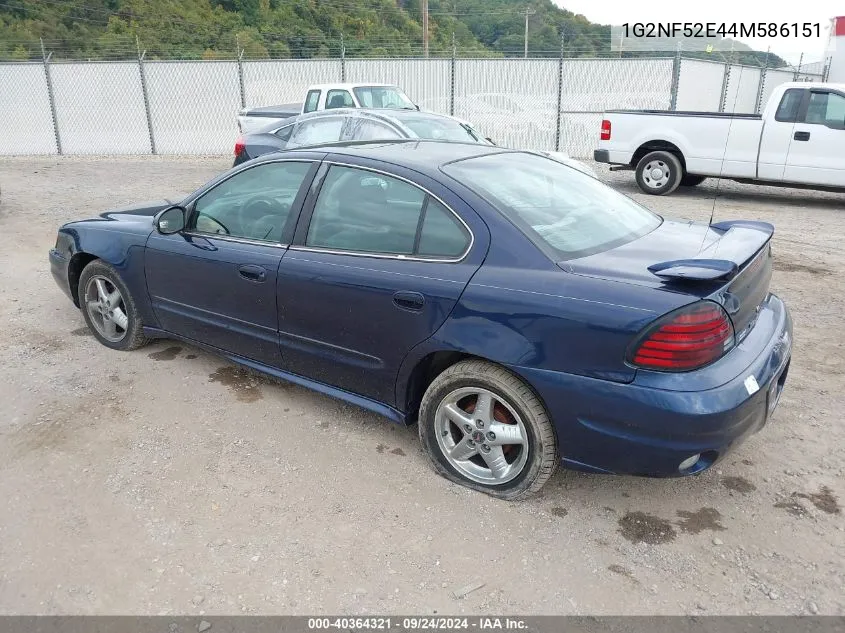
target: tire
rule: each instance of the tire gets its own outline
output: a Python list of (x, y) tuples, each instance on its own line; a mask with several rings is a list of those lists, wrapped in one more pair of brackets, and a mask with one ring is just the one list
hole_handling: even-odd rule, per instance
[[(544, 406), (537, 395), (525, 382), (509, 371), (497, 365), (482, 360), (466, 360), (453, 365), (440, 374), (428, 387), (422, 399), (418, 425), (420, 440), (437, 472), (451, 481), (501, 499), (514, 500), (526, 497), (539, 491), (556, 470), (559, 463), (558, 443), (554, 429)], [(492, 408), (486, 406), (487, 413), (477, 413), (476, 406), (485, 407), (484, 394), (491, 396)], [(452, 415), (447, 416), (444, 409), (451, 404)], [(487, 459), (498, 466), (495, 470), (487, 465)], [(456, 450), (453, 458), (447, 452)]]
[(680, 185), (683, 174), (683, 169), (677, 156), (667, 151), (655, 151), (647, 154), (639, 161), (636, 167), (636, 181), (642, 191), (651, 195), (666, 195), (672, 192)]
[(702, 183), (706, 180), (706, 176), (701, 176), (688, 174), (684, 174), (680, 182), (680, 186), (685, 187), (694, 187)]
[[(78, 295), (81, 310), (87, 325), (99, 342), (110, 348), (123, 351), (130, 351), (141, 347), (149, 341), (143, 334), (143, 325), (135, 302), (128, 289), (115, 269), (101, 260), (93, 260), (83, 270), (80, 276), (78, 287)], [(112, 323), (114, 328), (109, 327), (108, 323)], [(119, 293), (115, 299), (114, 291)], [(105, 291), (102, 295), (101, 288)]]

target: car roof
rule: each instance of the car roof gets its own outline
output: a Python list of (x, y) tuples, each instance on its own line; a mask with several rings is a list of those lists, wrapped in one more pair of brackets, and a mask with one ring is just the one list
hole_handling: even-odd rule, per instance
[(377, 83), (367, 83), (369, 82), (359, 83), (357, 82), (353, 83), (346, 82), (348, 83), (333, 83), (315, 84), (310, 86), (309, 90), (349, 89), (365, 87), (374, 87), (383, 88), (387, 87), (394, 88), (399, 88), (395, 84)]
[(425, 173), (430, 173), (451, 162), (493, 154), (516, 151), (489, 145), (448, 141), (408, 139), (397, 139), (388, 141), (341, 142), (341, 143), (298, 148), (266, 155), (260, 158), (301, 153), (325, 152), (338, 156), (353, 156), (381, 161)]

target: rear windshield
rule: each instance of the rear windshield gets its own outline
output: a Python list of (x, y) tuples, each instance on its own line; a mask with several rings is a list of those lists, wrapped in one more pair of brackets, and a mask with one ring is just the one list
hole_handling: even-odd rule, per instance
[(455, 120), (442, 117), (434, 117), (409, 113), (405, 115), (397, 115), (397, 119), (414, 133), (419, 139), (465, 142), (489, 144), (482, 135), (474, 130), (469, 126)]
[(452, 163), (443, 167), (443, 171), (482, 196), (518, 227), (542, 250), (554, 259), (574, 259), (614, 248), (643, 236), (659, 226), (662, 219), (594, 178), (546, 157), (531, 154), (510, 152), (477, 157)]

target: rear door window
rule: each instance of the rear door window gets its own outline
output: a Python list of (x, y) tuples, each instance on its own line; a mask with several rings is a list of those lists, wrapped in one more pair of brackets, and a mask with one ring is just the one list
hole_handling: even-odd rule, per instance
[(317, 109), (321, 92), (320, 90), (310, 90), (307, 95), (303, 111), (305, 113), (316, 111)]
[(794, 122), (797, 120), (800, 107), (805, 91), (804, 89), (788, 89), (784, 94), (777, 109), (775, 117), (776, 121), (783, 122)]
[(469, 233), (453, 213), (424, 191), (410, 183), (383, 174), (350, 167), (332, 165), (321, 188), (311, 219), (306, 239), (306, 246), (364, 254), (419, 256), (429, 258), (457, 258), (465, 252), (470, 242)]
[(326, 143), (331, 143), (340, 140), (344, 121), (343, 117), (337, 116), (330, 116), (332, 117), (320, 118), (296, 124), (287, 144), (289, 148)]

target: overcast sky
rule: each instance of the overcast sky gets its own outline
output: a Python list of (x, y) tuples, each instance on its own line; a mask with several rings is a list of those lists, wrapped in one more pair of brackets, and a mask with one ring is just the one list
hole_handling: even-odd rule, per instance
[(620, 25), (625, 23), (652, 22), (670, 23), (679, 22), (749, 23), (762, 21), (780, 23), (821, 23), (821, 38), (785, 38), (741, 39), (745, 43), (763, 52), (770, 46), (772, 51), (792, 63), (797, 63), (802, 51), (806, 61), (818, 61), (823, 59), (828, 40), (830, 18), (845, 14), (845, 3), (841, 0), (811, 0), (803, 2), (773, 2), (725, 0), (690, 1), (651, 3), (641, 3), (628, 0), (552, 0), (560, 6), (574, 13), (583, 15), (595, 23)]

